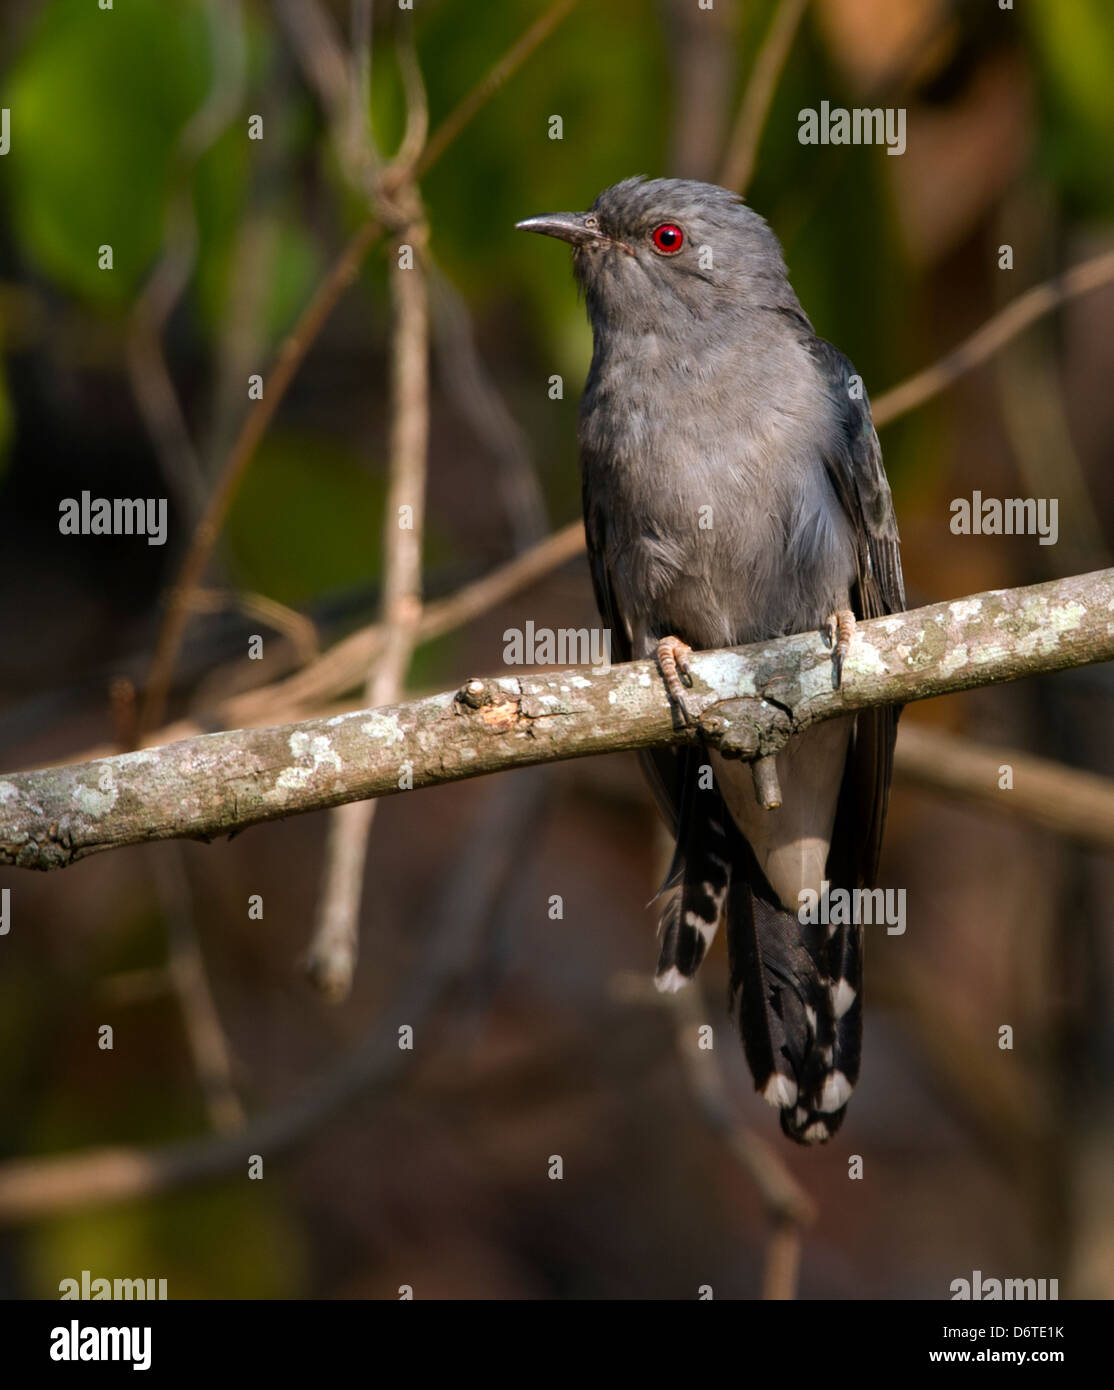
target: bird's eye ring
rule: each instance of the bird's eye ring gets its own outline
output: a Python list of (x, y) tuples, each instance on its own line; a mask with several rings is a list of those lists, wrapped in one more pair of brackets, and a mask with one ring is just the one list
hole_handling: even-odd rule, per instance
[(591, 230), (597, 230), (599, 227), (599, 220), (594, 214), (590, 214), (584, 217), (584, 226)]
[(680, 251), (684, 243), (684, 234), (681, 228), (671, 223), (666, 223), (658, 226), (651, 234), (651, 242), (655, 250), (663, 255), (674, 255)]

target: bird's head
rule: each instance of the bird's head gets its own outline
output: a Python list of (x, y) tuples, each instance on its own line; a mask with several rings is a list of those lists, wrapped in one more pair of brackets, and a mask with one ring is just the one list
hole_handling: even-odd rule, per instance
[(585, 294), (593, 326), (681, 335), (692, 330), (693, 322), (708, 322), (761, 309), (800, 308), (788, 283), (779, 243), (765, 222), (734, 193), (714, 185), (688, 180), (631, 178), (602, 191), (586, 213), (559, 213), (527, 218), (516, 228), (556, 237), (572, 244), (574, 273)]

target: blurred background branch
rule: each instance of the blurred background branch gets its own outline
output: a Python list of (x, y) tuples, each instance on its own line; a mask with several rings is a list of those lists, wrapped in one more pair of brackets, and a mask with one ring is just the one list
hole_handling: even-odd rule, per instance
[[(425, 951), (389, 1009), (359, 1041), (293, 1099), (233, 1127), (236, 1132), (148, 1149), (106, 1148), (78, 1154), (0, 1163), (0, 1224), (31, 1220), (51, 1213), (155, 1194), (178, 1186), (247, 1171), (251, 1155), (259, 1154), (267, 1164), (316, 1132), (342, 1107), (395, 1081), (404, 1068), (429, 1062), (433, 1015), (450, 991), (484, 962), (474, 956), (478, 938), (545, 811), (546, 795), (543, 784), (530, 774), (507, 782), (494, 797), (488, 814), (474, 826), (454, 872), (447, 876)], [(400, 1026), (412, 1030), (414, 1048), (400, 1046)], [(462, 885), (470, 890), (462, 900)]]
[[(381, 612), (382, 645), (366, 674), (363, 699), (372, 708), (394, 703), (401, 697), (418, 635), (422, 612), (422, 560), (429, 426), (429, 311), (426, 258), (429, 232), (418, 188), (410, 173), (426, 138), (429, 109), (413, 49), (412, 28), (407, 22), (401, 51), (406, 77), (406, 129), (395, 159), (381, 177), (380, 188), (390, 188), (389, 195), (372, 194), (376, 213), (397, 238), (396, 263), (391, 272), (392, 322), (388, 488), (383, 522)], [(317, 919), (305, 962), (308, 976), (326, 997), (337, 1003), (349, 994), (356, 963), (365, 863), (376, 802), (363, 801), (336, 808), (330, 818)], [(353, 52), (351, 91), (361, 93), (360, 68), (365, 58)], [(356, 25), (366, 42), (370, 42), (370, 18)], [(368, 142), (367, 169), (378, 160)]]
[(719, 181), (724, 186), (745, 194), (753, 174), (762, 135), (779, 80), (809, 0), (779, 0), (766, 37), (758, 53), (732, 130)]

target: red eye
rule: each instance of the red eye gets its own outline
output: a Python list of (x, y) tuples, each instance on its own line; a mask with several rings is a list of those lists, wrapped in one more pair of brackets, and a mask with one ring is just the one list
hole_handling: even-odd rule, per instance
[(651, 240), (656, 250), (665, 255), (673, 255), (680, 251), (684, 242), (684, 235), (681, 229), (675, 224), (666, 223), (659, 226), (652, 232)]

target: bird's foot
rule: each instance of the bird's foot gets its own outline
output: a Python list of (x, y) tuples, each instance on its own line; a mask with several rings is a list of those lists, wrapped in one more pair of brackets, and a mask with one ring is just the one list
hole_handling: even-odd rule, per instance
[(656, 650), (656, 660), (670, 698), (681, 714), (683, 721), (687, 724), (693, 722), (685, 701), (683, 682), (691, 686), (689, 659), (693, 653), (693, 649), (676, 636), (666, 636), (659, 640)]
[(854, 613), (848, 609), (834, 611), (827, 619), (827, 633), (828, 645), (832, 651), (833, 667), (833, 688), (837, 689), (841, 686), (843, 662), (849, 650), (856, 628), (856, 621)]

